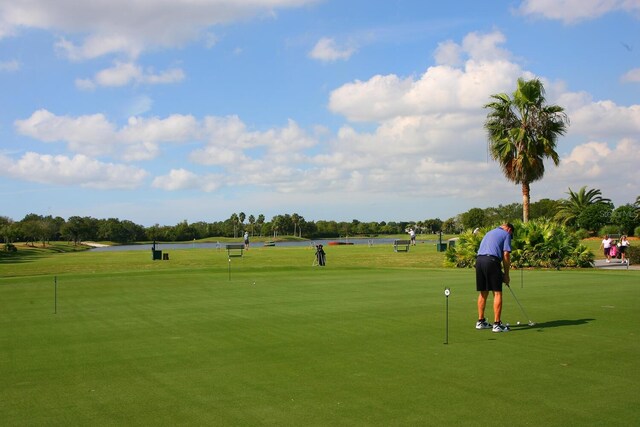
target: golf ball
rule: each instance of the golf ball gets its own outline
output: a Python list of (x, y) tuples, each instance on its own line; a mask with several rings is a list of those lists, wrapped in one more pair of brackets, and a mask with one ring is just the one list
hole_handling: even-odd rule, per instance
[(520, 325), (520, 322), (518, 320), (517, 325)]

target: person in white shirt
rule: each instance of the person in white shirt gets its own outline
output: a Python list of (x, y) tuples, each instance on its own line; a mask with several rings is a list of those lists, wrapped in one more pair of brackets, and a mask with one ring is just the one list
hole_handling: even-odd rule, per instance
[(625, 257), (626, 250), (629, 245), (630, 245), (628, 239), (626, 235), (623, 235), (618, 243), (619, 252), (621, 257), (621, 261), (623, 264), (628, 261)]
[(606, 257), (606, 263), (610, 263), (611, 259), (610, 250), (612, 242), (612, 239), (608, 236), (610, 235), (605, 235), (605, 236), (601, 243), (600, 248), (603, 249), (604, 256)]

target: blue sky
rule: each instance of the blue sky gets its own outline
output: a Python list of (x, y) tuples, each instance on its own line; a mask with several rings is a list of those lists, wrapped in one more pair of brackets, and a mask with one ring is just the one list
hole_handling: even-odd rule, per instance
[(386, 221), (446, 219), (473, 208), (521, 202), (521, 189), (504, 179), (497, 164), (487, 158), (483, 106), (493, 93), (512, 92), (519, 77), (543, 79), (548, 101), (565, 107), (572, 124), (559, 142), (560, 167), (548, 163), (545, 177), (531, 185), (532, 200), (565, 198), (568, 189), (597, 188), (617, 206), (635, 201), (640, 189), (640, 0), (552, 0), (432, 2), (428, 1), (244, 0), (14, 0), (0, 4), (0, 214), (18, 220), (30, 213), (67, 217), (74, 215), (127, 219), (143, 225), (224, 220), (234, 213), (274, 215), (298, 213), (308, 220)]

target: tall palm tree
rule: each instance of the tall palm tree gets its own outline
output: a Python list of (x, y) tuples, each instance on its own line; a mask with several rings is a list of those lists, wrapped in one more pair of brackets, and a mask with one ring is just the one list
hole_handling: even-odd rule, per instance
[(583, 186), (579, 191), (573, 192), (569, 187), (569, 198), (560, 201), (558, 210), (554, 218), (565, 225), (574, 225), (579, 215), (589, 206), (596, 204), (609, 204), (612, 200), (602, 197), (602, 192), (598, 189), (591, 189), (587, 191), (586, 186)]
[(538, 79), (526, 80), (519, 78), (516, 89), (511, 96), (504, 93), (492, 95), (493, 101), (483, 106), (490, 110), (484, 125), (488, 133), (490, 153), (493, 159), (499, 162), (507, 179), (522, 186), (523, 204), (523, 221), (527, 222), (529, 218), (530, 192), (530, 183), (542, 178), (545, 171), (543, 158), (550, 158), (557, 167), (559, 163), (559, 156), (555, 150), (558, 137), (565, 134), (569, 120), (562, 107), (555, 105), (546, 105), (543, 83)]
[(295, 213), (294, 212), (291, 216), (291, 219), (294, 226), (294, 230), (293, 235), (296, 236), (297, 226), (300, 220), (300, 218), (299, 214)]

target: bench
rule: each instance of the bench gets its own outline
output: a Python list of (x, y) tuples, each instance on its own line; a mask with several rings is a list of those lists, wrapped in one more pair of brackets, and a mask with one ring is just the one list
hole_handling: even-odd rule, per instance
[(242, 257), (245, 246), (244, 243), (229, 243), (225, 245), (229, 257)]
[(410, 240), (395, 240), (393, 245), (395, 253), (396, 252), (408, 252), (409, 250), (410, 242), (411, 244)]

